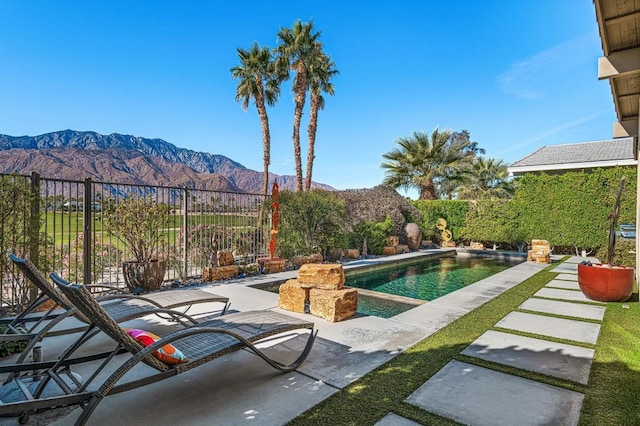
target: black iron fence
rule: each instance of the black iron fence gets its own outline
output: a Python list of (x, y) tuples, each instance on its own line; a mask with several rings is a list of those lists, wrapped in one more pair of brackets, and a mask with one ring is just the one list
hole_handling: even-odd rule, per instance
[(6, 254), (11, 252), (28, 257), (44, 272), (56, 271), (69, 280), (84, 283), (106, 283), (123, 286), (122, 263), (133, 259), (131, 247), (118, 238), (107, 226), (106, 209), (129, 197), (147, 197), (168, 210), (162, 221), (161, 237), (155, 250), (159, 257), (167, 261), (168, 267), (165, 280), (183, 280), (200, 276), (204, 267), (211, 264), (216, 249), (233, 253), (238, 264), (243, 265), (253, 264), (257, 257), (267, 256), (270, 218), (266, 194), (235, 193), (192, 188), (140, 185), (95, 181), (89, 178), (82, 181), (46, 178), (34, 173), (30, 175), (0, 175), (0, 244), (3, 254), (0, 264), (0, 281), (3, 306), (11, 307), (21, 304), (31, 296), (28, 286), (8, 261)]

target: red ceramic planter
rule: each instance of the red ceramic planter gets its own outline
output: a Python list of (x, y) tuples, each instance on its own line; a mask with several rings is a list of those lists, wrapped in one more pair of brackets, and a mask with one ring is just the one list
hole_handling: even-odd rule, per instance
[(630, 267), (620, 266), (610, 266), (606, 264), (595, 263), (591, 265), (578, 264), (578, 283), (580, 288), (587, 298), (595, 301), (608, 302), (618, 302), (623, 301), (629, 298), (633, 292), (634, 276), (634, 269)]

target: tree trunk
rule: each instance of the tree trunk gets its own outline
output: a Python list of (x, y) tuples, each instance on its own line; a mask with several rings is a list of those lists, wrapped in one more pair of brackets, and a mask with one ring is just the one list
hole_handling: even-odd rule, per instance
[(262, 86), (262, 82), (260, 82), (258, 92), (255, 99), (255, 103), (261, 124), (263, 143), (263, 171), (264, 175), (263, 180), (263, 202), (259, 210), (258, 221), (258, 228), (261, 229), (263, 221), (267, 195), (269, 190), (269, 176), (270, 154), (270, 133), (268, 117), (264, 100), (264, 95)]
[(306, 177), (306, 191), (310, 191), (311, 188), (313, 163), (315, 158), (314, 150), (317, 127), (317, 122), (319, 107), (319, 95), (311, 93), (311, 102), (310, 115), (308, 127), (308, 149)]
[(293, 138), (295, 165), (297, 183), (297, 188), (298, 192), (303, 192), (303, 182), (301, 161), (300, 138), (299, 131), (305, 102), (307, 85), (306, 80), (306, 70), (303, 64), (298, 67), (294, 90), (295, 92), (295, 106), (294, 115)]
[(419, 199), (433, 200), (438, 199), (435, 186), (432, 180), (429, 180), (425, 185), (420, 188), (420, 194)]

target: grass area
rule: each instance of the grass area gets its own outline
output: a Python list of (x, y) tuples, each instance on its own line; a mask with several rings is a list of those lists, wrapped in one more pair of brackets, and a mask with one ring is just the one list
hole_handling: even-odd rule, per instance
[(609, 303), (599, 337), (588, 386), (585, 395), (580, 425), (640, 425), (640, 307), (637, 290), (629, 301), (622, 303)]
[[(83, 232), (84, 226), (84, 218), (82, 212), (47, 212), (43, 214), (44, 219), (41, 227), (41, 231), (46, 232), (56, 244), (66, 243), (75, 238), (79, 233)], [(249, 228), (255, 226), (256, 218), (251, 216), (236, 214), (188, 214), (187, 220), (190, 227), (195, 227), (199, 225), (222, 225), (237, 228), (245, 227)], [(178, 231), (182, 225), (183, 217), (178, 215), (170, 215), (167, 219), (166, 227), (167, 229), (166, 237), (167, 241), (174, 241), (177, 236)], [(109, 234), (105, 228), (101, 213), (93, 213), (92, 214), (93, 223), (91, 225), (93, 233), (102, 236), (103, 243), (109, 240)]]
[(486, 331), (493, 328), (494, 324), (518, 306), (555, 277), (557, 273), (549, 272), (558, 264), (554, 264), (484, 305), (455, 321), (448, 326), (417, 344), (291, 421), (289, 425), (323, 425), (327, 424), (358, 425), (374, 424), (391, 412), (421, 424), (438, 425), (452, 425), (457, 423), (403, 402), (413, 392), (451, 360), (456, 359), (572, 390), (584, 393), (585, 397), (580, 423), (585, 425), (640, 424), (638, 397), (640, 393), (640, 309), (636, 292), (634, 301), (623, 304), (609, 304), (596, 350), (596, 356), (588, 386), (496, 364), (461, 355), (459, 353)]

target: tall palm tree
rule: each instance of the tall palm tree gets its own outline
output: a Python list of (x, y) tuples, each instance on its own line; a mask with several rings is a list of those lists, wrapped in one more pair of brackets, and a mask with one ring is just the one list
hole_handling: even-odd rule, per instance
[(242, 103), (242, 108), (246, 111), (252, 98), (260, 118), (263, 142), (263, 165), (264, 173), (263, 194), (268, 194), (270, 154), (270, 131), (266, 105), (273, 106), (277, 100), (280, 93), (280, 83), (271, 51), (268, 47), (260, 47), (259, 43), (255, 43), (247, 50), (237, 47), (237, 53), (240, 60), (240, 65), (231, 68), (232, 77), (238, 81), (235, 100)]
[(293, 138), (295, 165), (298, 191), (303, 191), (303, 186), (299, 131), (308, 88), (308, 71), (310, 64), (322, 51), (320, 44), (317, 40), (320, 34), (319, 32), (313, 32), (313, 22), (306, 23), (297, 20), (290, 29), (282, 27), (278, 34), (280, 44), (275, 50), (278, 56), (278, 66), (283, 78), (288, 78), (290, 69), (295, 72), (293, 87), (295, 108), (294, 110)]
[(436, 127), (431, 134), (431, 138), (426, 132), (414, 132), (410, 137), (399, 137), (395, 142), (400, 146), (383, 155), (387, 161), (380, 166), (387, 171), (383, 183), (396, 188), (417, 188), (420, 192), (419, 199), (439, 199), (439, 186), (445, 185), (465, 170), (465, 165), (475, 156), (469, 148), (469, 140), (451, 138), (452, 132), (448, 130), (441, 131)]
[(476, 157), (470, 169), (470, 181), (463, 186), (458, 195), (458, 198), (463, 199), (510, 198), (514, 192), (514, 187), (508, 178), (507, 164), (501, 160), (490, 158)]
[(308, 127), (308, 148), (307, 165), (305, 184), (305, 191), (311, 190), (313, 164), (315, 157), (315, 143), (317, 128), (318, 111), (324, 109), (325, 102), (322, 93), (326, 93), (332, 96), (335, 94), (334, 87), (330, 80), (334, 75), (338, 74), (335, 64), (327, 55), (322, 54), (314, 58), (308, 71), (308, 77), (310, 96), (310, 115)]

